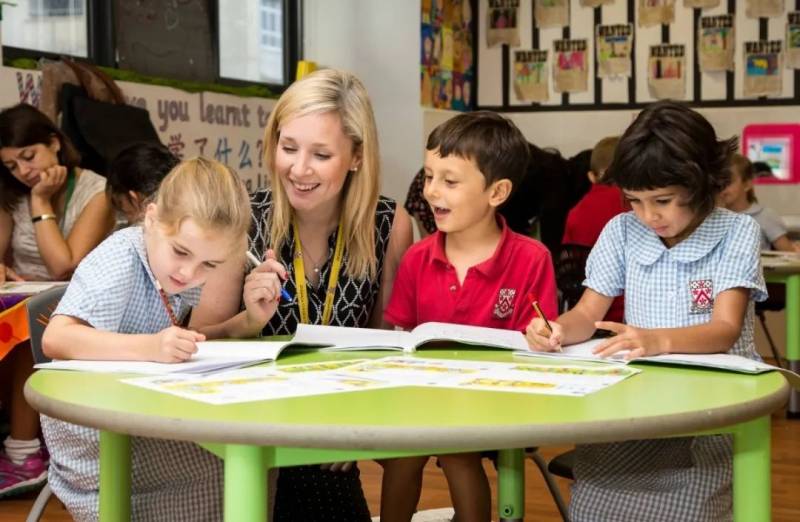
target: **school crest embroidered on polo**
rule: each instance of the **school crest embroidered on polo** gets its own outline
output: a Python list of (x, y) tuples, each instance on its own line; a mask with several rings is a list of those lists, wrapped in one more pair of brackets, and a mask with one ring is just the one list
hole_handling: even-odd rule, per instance
[(503, 319), (511, 315), (514, 309), (514, 298), (516, 293), (516, 289), (504, 288), (499, 290), (498, 300), (494, 307), (493, 316), (499, 319)]
[(710, 279), (705, 279), (699, 280), (690, 281), (691, 305), (690, 313), (695, 314), (710, 313), (713, 308), (713, 281)]

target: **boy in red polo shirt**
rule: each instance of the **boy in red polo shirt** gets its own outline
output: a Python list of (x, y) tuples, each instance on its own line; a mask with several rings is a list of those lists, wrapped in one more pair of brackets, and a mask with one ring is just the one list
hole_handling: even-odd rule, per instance
[[(555, 317), (557, 313), (555, 278), (549, 251), (539, 242), (511, 231), (496, 210), (507, 200), (526, 172), (529, 156), (527, 140), (511, 121), (494, 113), (481, 111), (462, 114), (437, 127), (430, 135), (426, 147), (424, 197), (433, 210), (437, 231), (411, 247), (404, 256), (397, 273), (390, 301), (384, 315), (387, 322), (407, 330), (425, 322), (435, 321), (524, 331), (535, 312), (527, 300), (528, 293), (536, 296), (545, 315)], [(491, 495), (479, 453), (440, 456), (439, 461), (445, 472), (458, 522), (486, 521), (491, 519)], [(415, 510), (420, 495), (422, 470), (429, 457), (384, 460), (381, 511), (382, 522), (409, 521)]]
[[(590, 170), (587, 175), (592, 184), (590, 190), (568, 213), (562, 245), (577, 245), (592, 248), (597, 241), (605, 225), (615, 216), (630, 209), (626, 208), (621, 191), (616, 186), (604, 184), (602, 178), (613, 159), (620, 137), (614, 136), (604, 138), (597, 143), (593, 149), (590, 160)], [(616, 322), (623, 322), (624, 316), (624, 296), (618, 296), (613, 302), (604, 320)]]

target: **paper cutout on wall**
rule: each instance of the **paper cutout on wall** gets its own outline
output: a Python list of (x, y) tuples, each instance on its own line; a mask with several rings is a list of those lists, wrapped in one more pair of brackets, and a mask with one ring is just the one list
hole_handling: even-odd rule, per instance
[(514, 47), (518, 47), (520, 43), (518, 24), (518, 16), (519, 0), (489, 0), (489, 7), (487, 11), (487, 46), (490, 48), (499, 44), (507, 44)]
[(707, 9), (716, 7), (720, 4), (720, 0), (683, 0), (683, 4), (685, 8), (705, 8)]
[(638, 23), (639, 27), (648, 27), (661, 24), (671, 24), (674, 20), (674, 6), (675, 0), (638, 0)]
[(634, 38), (632, 24), (614, 24), (612, 25), (596, 25), (596, 49), (598, 69), (597, 76), (602, 78), (609, 77), (631, 77), (631, 54)]
[(745, 68), (744, 73), (743, 92), (744, 96), (777, 96), (782, 94), (782, 41), (778, 40), (771, 41), (750, 41), (744, 42), (744, 60)]
[(648, 70), (648, 83), (651, 95), (657, 99), (684, 99), (686, 89), (686, 69), (685, 46), (681, 44), (661, 44), (650, 47)]
[(420, 71), (421, 105), (456, 110), (469, 110), (472, 106), (472, 85), (474, 76), (473, 57), (473, 20), (470, 0), (451, 0), (446, 3), (429, 0), (423, 0), (421, 6), (421, 44)]
[(734, 66), (734, 50), (735, 46), (734, 15), (729, 13), (724, 15), (708, 16), (701, 17), (698, 32), (698, 52), (699, 67), (702, 72), (711, 72), (733, 70)]
[(786, 42), (785, 59), (787, 68), (800, 68), (800, 12), (790, 12), (787, 16)]
[(615, 0), (580, 0), (581, 7), (585, 7), (590, 8), (598, 7), (604, 5), (612, 5)]
[(554, 40), (553, 76), (555, 92), (583, 92), (587, 90), (588, 69), (587, 50), (588, 44), (586, 39), (566, 40)]
[(569, 0), (534, 0), (534, 10), (536, 27), (541, 28), (569, 26)]
[(784, 0), (746, 0), (746, 8), (745, 13), (748, 18), (773, 17), (778, 17), (782, 15), (784, 11)]
[(529, 50), (527, 51), (514, 51), (514, 89), (517, 99), (521, 101), (540, 102), (547, 101), (549, 97), (548, 75), (547, 62), (548, 50)]

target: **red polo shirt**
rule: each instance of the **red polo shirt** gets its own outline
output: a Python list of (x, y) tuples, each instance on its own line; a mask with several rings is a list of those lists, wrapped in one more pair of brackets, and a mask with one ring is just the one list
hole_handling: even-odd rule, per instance
[[(615, 216), (630, 209), (626, 208), (622, 193), (617, 187), (595, 183), (590, 190), (570, 211), (567, 218), (562, 244), (574, 244), (589, 247), (593, 247), (606, 224)], [(623, 322), (624, 318), (624, 297), (620, 296), (615, 298), (604, 319), (608, 321)]]
[(423, 323), (434, 321), (524, 331), (535, 313), (527, 298), (528, 292), (536, 296), (545, 315), (549, 318), (556, 318), (557, 312), (555, 277), (550, 253), (544, 245), (535, 240), (511, 231), (502, 218), (498, 217), (502, 230), (501, 239), (493, 255), (485, 261), (468, 269), (463, 284), (459, 283), (456, 271), (447, 258), (445, 252), (446, 234), (439, 231), (411, 246), (404, 256), (397, 272), (390, 301), (384, 315), (386, 322), (408, 329)]
[(590, 190), (568, 213), (562, 244), (573, 244), (591, 247), (596, 243), (603, 228), (613, 217), (627, 210), (624, 205), (623, 196), (618, 187), (594, 183)]

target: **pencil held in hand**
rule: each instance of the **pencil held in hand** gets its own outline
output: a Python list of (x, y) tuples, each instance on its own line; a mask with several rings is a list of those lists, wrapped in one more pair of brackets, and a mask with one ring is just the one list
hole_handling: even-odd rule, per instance
[[(532, 293), (529, 293), (528, 296), (529, 301), (539, 317), (542, 319), (549, 333), (552, 335), (553, 331), (552, 327), (547, 319), (544, 314), (539, 305), (538, 301)], [(561, 351), (560, 345), (557, 351)]]
[[(246, 256), (249, 261), (254, 267), (258, 267), (262, 262), (253, 254), (249, 250), (245, 251)], [(282, 298), (287, 301), (291, 301), (292, 297), (285, 288), (281, 287), (280, 293)]]

